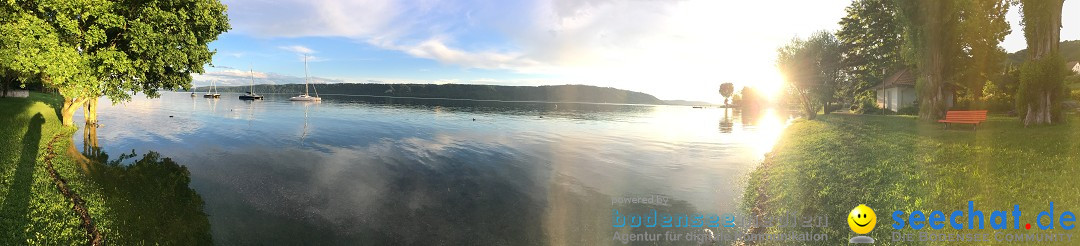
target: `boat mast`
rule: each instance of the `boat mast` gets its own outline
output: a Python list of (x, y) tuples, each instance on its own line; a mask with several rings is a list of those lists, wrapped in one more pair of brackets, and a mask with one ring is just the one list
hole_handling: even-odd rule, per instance
[(305, 96), (309, 94), (308, 91), (309, 76), (308, 72), (307, 55), (306, 53), (304, 58), (305, 68)]
[(250, 77), (251, 79), (251, 83), (249, 89), (249, 94), (254, 94), (253, 91), (254, 80), (253, 75), (253, 68), (249, 67)]

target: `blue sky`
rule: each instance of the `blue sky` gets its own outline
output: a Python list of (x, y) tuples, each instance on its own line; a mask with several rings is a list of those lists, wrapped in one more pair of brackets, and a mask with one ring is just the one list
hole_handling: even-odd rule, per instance
[[(308, 54), (311, 75), (317, 83), (366, 82), (393, 83), (446, 83), (520, 85), (585, 84), (614, 87), (650, 93), (662, 99), (678, 99), (722, 102), (716, 92), (719, 84), (725, 82), (777, 89), (781, 80), (773, 65), (775, 49), (795, 36), (806, 36), (817, 30), (834, 30), (849, 1), (726, 1), (704, 0), (659, 1), (629, 0), (547, 0), (525, 1), (439, 0), (394, 1), (362, 0), (225, 0), (233, 29), (209, 45), (217, 52), (206, 74), (195, 76), (197, 86), (206, 85), (212, 80), (227, 85), (248, 84), (248, 68), (253, 69), (257, 83), (303, 83), (303, 54)], [(1080, 1), (1067, 1), (1065, 7), (1062, 40), (1080, 39), (1080, 28), (1069, 23), (1079, 23)], [(1015, 8), (1008, 15), (1014, 31), (1002, 45), (1011, 52), (1025, 47)]]

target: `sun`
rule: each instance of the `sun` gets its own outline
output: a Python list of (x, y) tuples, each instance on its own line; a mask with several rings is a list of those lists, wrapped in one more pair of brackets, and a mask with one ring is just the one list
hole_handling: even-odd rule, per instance
[(755, 88), (760, 93), (765, 96), (768, 101), (775, 102), (784, 95), (784, 79), (779, 70), (772, 68), (767, 69), (763, 69), (756, 73), (755, 78), (744, 83), (743, 86), (749, 86)]

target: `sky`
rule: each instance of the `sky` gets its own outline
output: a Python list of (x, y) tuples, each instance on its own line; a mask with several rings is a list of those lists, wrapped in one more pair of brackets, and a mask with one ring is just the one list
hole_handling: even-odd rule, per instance
[[(767, 91), (779, 89), (781, 78), (774, 65), (776, 49), (796, 36), (805, 37), (819, 30), (835, 31), (849, 1), (787, 1), (769, 0), (747, 1), (685, 0), (530, 0), (524, 1), (440, 0), (387, 1), (371, 0), (222, 0), (227, 6), (232, 29), (210, 44), (217, 52), (205, 74), (195, 75), (195, 86), (202, 86), (217, 80), (219, 85), (242, 85), (251, 83), (250, 76), (259, 84), (303, 83), (305, 53), (314, 83), (436, 83), (518, 85), (586, 84), (644, 92), (666, 100), (693, 100), (717, 103), (724, 101), (717, 92), (720, 83), (731, 82), (737, 86), (752, 85)], [(1080, 38), (1080, 1), (1066, 1), (1063, 16), (1062, 41)], [(1001, 45), (1010, 52), (1025, 48), (1016, 7), (1007, 16), (1014, 30)]]

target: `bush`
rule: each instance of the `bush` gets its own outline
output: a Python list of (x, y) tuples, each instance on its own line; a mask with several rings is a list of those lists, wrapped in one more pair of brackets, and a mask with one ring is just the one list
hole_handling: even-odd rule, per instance
[(1080, 101), (1080, 90), (1072, 90), (1070, 94), (1070, 98), (1073, 100)]
[(1065, 77), (1064, 82), (1065, 85), (1073, 85), (1080, 84), (1080, 74), (1076, 74), (1072, 75)]
[(849, 109), (850, 112), (856, 114), (867, 114), (880, 113), (881, 111), (876, 102), (875, 93), (872, 91), (865, 91), (855, 96), (855, 100)]
[(831, 113), (844, 108), (844, 105), (836, 103), (829, 103), (823, 107), (824, 112), (826, 112)]
[(919, 107), (916, 105), (911, 105), (913, 106), (908, 106), (900, 109), (900, 110), (896, 112), (896, 114), (903, 115), (918, 115), (919, 111)]
[(1041, 104), (1045, 105), (1043, 93), (1052, 92), (1049, 102), (1049, 118), (1056, 120), (1061, 118), (1061, 106), (1065, 92), (1062, 82), (1065, 76), (1064, 67), (1059, 65), (1064, 63), (1061, 56), (1056, 54), (1052, 54), (1037, 61), (1029, 61), (1024, 63), (1021, 67), (1020, 86), (1016, 95), (1016, 108), (1019, 113), (1021, 118), (1024, 118), (1029, 106), (1036, 107)]
[(1002, 88), (988, 81), (984, 87), (982, 100), (985, 102), (987, 110), (994, 112), (1008, 112), (1013, 110), (1015, 106), (1015, 101), (1012, 93), (1009, 93), (1006, 88)]

